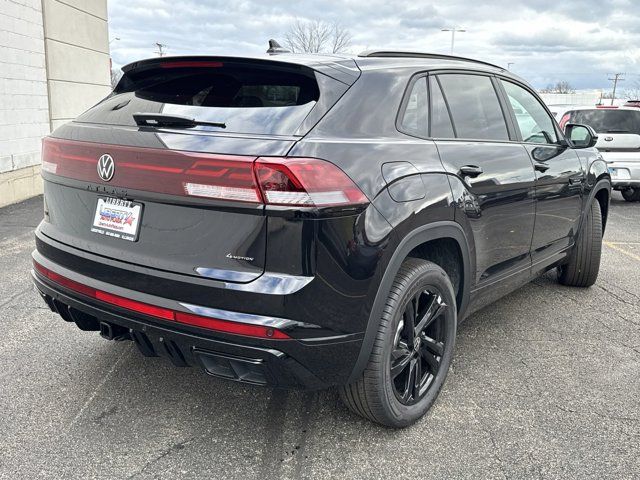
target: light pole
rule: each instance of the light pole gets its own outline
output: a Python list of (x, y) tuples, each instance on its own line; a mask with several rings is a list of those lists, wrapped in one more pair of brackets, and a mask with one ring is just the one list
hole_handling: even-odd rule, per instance
[(120, 37), (115, 37), (109, 41), (109, 45), (115, 41), (117, 41), (121, 40)]
[(467, 32), (465, 31), (467, 30), (456, 27), (453, 27), (449, 28), (442, 28), (441, 31), (446, 32), (451, 32), (451, 45), (450, 52), (452, 56), (454, 51), (455, 33), (458, 32)]
[(510, 72), (511, 66), (512, 65), (516, 62), (508, 62), (507, 66), (507, 70), (509, 70)]

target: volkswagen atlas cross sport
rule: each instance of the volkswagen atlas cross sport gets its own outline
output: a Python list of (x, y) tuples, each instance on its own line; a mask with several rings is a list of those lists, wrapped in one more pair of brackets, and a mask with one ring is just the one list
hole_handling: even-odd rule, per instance
[(314, 389), (336, 385), (345, 404), (356, 413), (387, 426), (403, 427), (417, 420), (434, 404), (451, 364), (458, 323), (468, 315), (554, 267), (561, 284), (588, 287), (596, 280), (611, 191), (607, 165), (593, 147), (597, 136), (590, 127), (569, 124), (566, 137), (532, 88), (505, 69), (479, 61), (431, 54), (368, 52), (356, 57), (281, 54), (262, 58), (214, 57), (162, 57), (131, 63), (111, 95), (44, 139), (42, 174), (45, 180), (44, 219), (36, 231), (33, 278), (45, 302), (66, 321), (113, 340), (132, 340), (144, 356), (166, 356), (177, 366), (198, 366), (210, 375), (254, 384)]

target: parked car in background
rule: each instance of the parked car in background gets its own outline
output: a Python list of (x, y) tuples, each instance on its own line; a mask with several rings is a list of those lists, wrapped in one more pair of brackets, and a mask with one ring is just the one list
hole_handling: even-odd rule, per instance
[(640, 100), (629, 100), (623, 105), (626, 107), (633, 107), (640, 108)]
[(620, 191), (626, 201), (633, 202), (640, 201), (640, 109), (635, 106), (581, 106), (579, 107), (566, 107), (562, 109), (555, 107), (561, 129), (571, 123), (577, 123), (590, 125), (598, 135), (596, 146), (607, 162), (612, 181), (613, 188)]
[(595, 145), (595, 133), (589, 126), (568, 124), (566, 136), (527, 82), (496, 65), (444, 55), (392, 52), (366, 52), (357, 57), (283, 54), (265, 58), (207, 57), (154, 58), (130, 64), (111, 95), (43, 140), (44, 219), (36, 230), (33, 279), (45, 302), (66, 321), (111, 340), (132, 340), (145, 356), (166, 356), (177, 366), (196, 365), (211, 375), (253, 384), (314, 389), (337, 385), (345, 405), (365, 418), (393, 427), (405, 427), (420, 418), (436, 400), (452, 362), (457, 326), (465, 317), (550, 269), (557, 269), (560, 284), (586, 288), (596, 281), (610, 198), (610, 175)]

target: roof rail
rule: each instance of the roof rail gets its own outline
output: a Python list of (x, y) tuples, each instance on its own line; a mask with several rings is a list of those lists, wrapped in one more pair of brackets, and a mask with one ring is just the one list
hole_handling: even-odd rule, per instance
[(464, 57), (442, 54), (419, 52), (391, 51), (385, 50), (375, 51), (377, 50), (367, 50), (369, 51), (364, 51), (358, 54), (358, 57), (392, 57), (415, 58), (425, 58), (447, 60), (458, 60), (471, 62), (485, 65), (503, 70), (504, 70), (504, 67), (479, 60)]

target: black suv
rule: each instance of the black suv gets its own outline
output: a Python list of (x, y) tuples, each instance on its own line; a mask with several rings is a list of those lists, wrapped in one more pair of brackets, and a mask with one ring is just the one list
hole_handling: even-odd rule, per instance
[(99, 331), (107, 339), (133, 341), (144, 356), (166, 355), (176, 366), (197, 365), (210, 375), (256, 384), (308, 388), (339, 387), (341, 397), (351, 410), (381, 424), (402, 428), (420, 418), (434, 402), (451, 364), (457, 325), (466, 316), (554, 267), (562, 284), (587, 287), (596, 281), (610, 194), (610, 180), (605, 163), (593, 146), (596, 136), (589, 127), (569, 124), (566, 138), (543, 103), (525, 82), (499, 67), (479, 61), (440, 55), (369, 51), (357, 57), (282, 54), (264, 58), (206, 57), (156, 58), (129, 64), (113, 94), (44, 139), (42, 173), (45, 180), (45, 218), (36, 231), (33, 278), (48, 307), (83, 330)]

